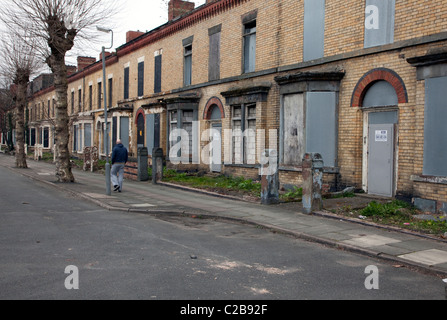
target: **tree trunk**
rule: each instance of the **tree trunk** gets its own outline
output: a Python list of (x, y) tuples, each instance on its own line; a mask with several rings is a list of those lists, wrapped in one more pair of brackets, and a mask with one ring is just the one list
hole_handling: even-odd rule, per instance
[(24, 146), (25, 142), (24, 125), (24, 113), (26, 101), (26, 97), (27, 87), (26, 83), (21, 82), (17, 84), (16, 107), (16, 112), (15, 116), (16, 126), (16, 148), (15, 152), (16, 168), (27, 168), (26, 155)]
[(59, 182), (74, 182), (74, 177), (71, 170), (69, 145), (69, 120), (68, 111), (67, 92), (68, 88), (67, 73), (64, 56), (59, 56), (51, 55), (50, 58), (51, 63), (49, 63), (54, 74), (54, 83), (56, 94), (55, 126), (56, 144), (56, 176)]

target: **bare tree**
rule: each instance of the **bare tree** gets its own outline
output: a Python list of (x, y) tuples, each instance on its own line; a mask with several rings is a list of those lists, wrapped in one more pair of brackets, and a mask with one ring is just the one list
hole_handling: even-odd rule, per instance
[(4, 4), (0, 10), (2, 19), (10, 30), (21, 30), (32, 39), (38, 40), (38, 48), (36, 52), (41, 55), (54, 74), (54, 83), (56, 95), (56, 125), (55, 129), (56, 137), (56, 175), (59, 182), (74, 182), (74, 177), (71, 171), (69, 145), (69, 124), (67, 94), (68, 87), (66, 61), (65, 63), (66, 54), (72, 49), (77, 38), (84, 39), (91, 36), (90, 30), (111, 18), (116, 11), (115, 1), (110, 0), (2, 0)]
[(31, 75), (38, 69), (39, 65), (38, 61), (33, 53), (33, 46), (30, 47), (31, 41), (27, 41), (26, 35), (18, 36), (18, 33), (10, 33), (2, 42), (2, 46), (0, 50), (0, 56), (2, 63), (0, 70), (2, 76), (8, 78), (12, 81), (11, 92), (13, 97), (15, 108), (15, 112), (14, 116), (15, 122), (15, 130), (16, 144), (15, 149), (16, 167), (21, 168), (27, 168), (26, 156), (24, 147), (25, 143), (25, 111), (27, 103), (27, 90)]
[(0, 130), (6, 140), (6, 141), (10, 150), (14, 147), (11, 144), (9, 139), (7, 139), (8, 135), (8, 131), (9, 127), (8, 120), (10, 113), (14, 106), (13, 96), (11, 92), (9, 83), (5, 83), (1, 85), (3, 89), (0, 89)]

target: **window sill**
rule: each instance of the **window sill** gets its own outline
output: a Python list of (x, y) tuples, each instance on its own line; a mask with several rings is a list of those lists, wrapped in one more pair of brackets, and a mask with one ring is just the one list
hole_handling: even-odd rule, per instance
[(253, 168), (257, 169), (261, 167), (261, 165), (259, 164), (234, 164), (232, 163), (228, 164), (224, 163), (224, 166), (227, 167), (232, 167), (249, 168)]
[[(302, 166), (279, 166), (279, 170), (282, 171), (303, 172), (302, 171)], [(324, 167), (323, 173), (332, 173), (334, 174), (339, 173), (339, 167)]]
[(411, 175), (410, 180), (416, 182), (420, 182), (438, 184), (447, 185), (447, 177), (442, 176), (438, 176), (418, 175)]

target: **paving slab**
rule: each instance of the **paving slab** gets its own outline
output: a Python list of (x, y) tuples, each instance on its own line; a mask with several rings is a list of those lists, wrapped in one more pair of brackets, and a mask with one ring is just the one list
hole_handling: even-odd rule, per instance
[(427, 250), (419, 251), (411, 253), (398, 256), (400, 258), (413, 261), (414, 262), (425, 264), (430, 266), (440, 264), (447, 263), (447, 251), (444, 251), (436, 249), (429, 249)]
[(359, 236), (355, 236), (354, 238), (347, 240), (346, 240), (342, 242), (351, 245), (359, 246), (363, 248), (368, 248), (381, 246), (392, 243), (401, 242), (401, 240), (399, 240), (389, 237), (385, 237), (380, 235), (372, 234), (373, 235)]
[(412, 251), (407, 249), (398, 247), (393, 245), (394, 243), (390, 245), (385, 245), (373, 247), (375, 248), (373, 249), (379, 252), (394, 256), (396, 256), (406, 254), (412, 252)]

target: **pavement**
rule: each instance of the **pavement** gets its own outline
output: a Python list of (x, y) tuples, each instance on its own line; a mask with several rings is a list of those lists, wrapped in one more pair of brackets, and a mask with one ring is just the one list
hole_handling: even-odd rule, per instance
[(0, 166), (27, 177), (66, 192), (73, 196), (90, 201), (108, 210), (132, 213), (142, 213), (160, 217), (164, 215), (175, 215), (193, 218), (207, 218), (242, 223), (264, 228), (269, 230), (338, 249), (365, 255), (390, 263), (397, 268), (405, 267), (442, 278), (447, 278), (447, 241), (442, 239), (397, 228), (380, 226), (358, 219), (345, 218), (332, 214), (326, 210), (338, 206), (351, 206), (362, 205), (372, 199), (361, 197), (325, 200), (324, 210), (308, 215), (303, 213), (300, 203), (292, 203), (272, 205), (265, 205), (239, 199), (164, 183), (154, 184), (150, 181), (137, 181), (125, 180), (122, 193), (112, 192), (111, 196), (106, 195), (105, 178), (103, 174), (73, 169), (76, 183), (60, 183), (56, 181), (54, 164), (27, 159), (29, 169), (19, 169), (14, 167), (14, 156), (0, 154)]

